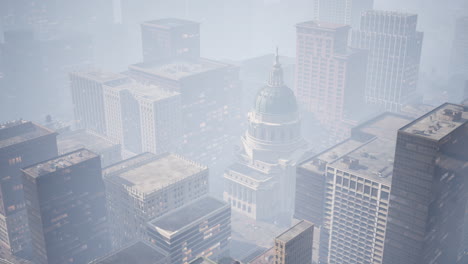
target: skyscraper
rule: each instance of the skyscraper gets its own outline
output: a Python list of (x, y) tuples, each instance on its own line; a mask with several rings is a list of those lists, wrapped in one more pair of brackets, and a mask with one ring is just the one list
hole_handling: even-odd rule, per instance
[(356, 29), (359, 28), (361, 15), (365, 11), (373, 9), (373, 4), (374, 0), (314, 0), (314, 19), (317, 19), (321, 21), (326, 22), (349, 25)]
[(451, 55), (450, 68), (449, 75), (453, 76), (454, 75), (461, 75), (466, 78), (468, 78), (468, 16), (464, 16), (457, 19), (456, 24), (452, 46)]
[(392, 183), (392, 187), (385, 242), (384, 263), (400, 264), (441, 263), (456, 263), (458, 253), (461, 245), (467, 195), (466, 177), (468, 170), (468, 110), (465, 106), (446, 103), (398, 130)]
[(302, 220), (297, 224), (281, 234), (275, 239), (275, 254), (276, 264), (312, 264), (312, 250), (314, 227), (312, 223)]
[(320, 228), (320, 241), (316, 241), (319, 248), (319, 260), (324, 263), (382, 263), (383, 246), (391, 185), (392, 164), (396, 139), (396, 131), (411, 120), (409, 118), (394, 114), (383, 114), (354, 128), (350, 138), (315, 156), (298, 167), (297, 177), (295, 217), (316, 222), (316, 226)]
[(6, 248), (16, 255), (26, 257), (30, 252), (30, 237), (28, 227), (23, 188), (20, 169), (22, 168), (56, 156), (58, 151), (57, 150), (56, 133), (48, 129), (31, 122), (19, 120), (7, 123), (0, 124), (0, 187), (1, 191), (0, 196), (0, 241), (3, 248)]
[(81, 149), (22, 169), (24, 189), (29, 226), (31, 231), (33, 250), (33, 260), (39, 264), (86, 263), (106, 253), (110, 247), (106, 225), (106, 207), (104, 185), (101, 174), (101, 164), (99, 156), (85, 149)]
[(295, 94), (301, 107), (307, 112), (311, 113), (329, 132), (334, 137), (340, 140), (349, 136), (350, 126), (360, 118), (362, 106), (364, 101), (364, 95), (366, 64), (366, 53), (360, 50), (350, 49), (347, 45), (350, 26), (321, 22), (309, 21), (297, 25), (296, 86)]
[(97, 71), (85, 71), (81, 72), (69, 73), (72, 98), (74, 109), (75, 121), (78, 128), (84, 128), (95, 132), (102, 135), (106, 135), (105, 117), (103, 95), (103, 84), (119, 83), (128, 81), (126, 76), (118, 74), (108, 73)]
[(230, 205), (220, 200), (209, 196), (205, 196), (159, 218), (153, 220), (148, 223), (148, 239), (154, 244), (159, 247), (168, 255), (169, 263), (178, 263), (187, 264), (198, 257), (202, 256), (209, 257), (216, 260), (221, 257), (229, 254), (229, 243), (231, 236), (231, 210)]
[(180, 146), (182, 133), (181, 106), (181, 101), (180, 94), (174, 91), (161, 89), (160, 87), (133, 82), (112, 84), (103, 86), (105, 115), (107, 135), (112, 141), (123, 145), (125, 149), (134, 153), (149, 152), (157, 154), (176, 151)]
[(141, 23), (142, 41), (143, 59), (145, 62), (154, 61), (161, 61), (179, 58), (190, 59), (198, 59), (200, 56), (200, 27), (199, 23), (186, 20), (171, 18), (149, 21)]
[(174, 209), (182, 206), (208, 193), (209, 188), (208, 181), (208, 168), (172, 154), (155, 155), (150, 153), (144, 153), (106, 168), (103, 172), (108, 206), (109, 226), (111, 233), (112, 246), (115, 250), (135, 239), (144, 239), (146, 234), (145, 226), (148, 221), (165, 214)]
[(267, 85), (258, 91), (252, 111), (248, 115), (248, 128), (241, 140), (242, 146), (235, 163), (226, 169), (224, 176), (225, 183), (223, 199), (232, 205), (233, 210), (257, 220), (278, 221), (290, 222), (292, 218), (294, 203), (295, 177), (296, 165), (307, 150), (307, 144), (301, 134), (301, 121), (295, 96), (291, 89), (284, 84), (282, 68), (277, 54), (276, 60), (270, 74)]
[(360, 30), (354, 31), (352, 35), (352, 46), (357, 48), (364, 49), (369, 51), (369, 57), (367, 67), (367, 71), (366, 92), (365, 97), (368, 104), (377, 106), (386, 111), (399, 111), (404, 104), (414, 101), (418, 99), (417, 88), (421, 53), (423, 33), (416, 31), (417, 21), (417, 15), (396, 12), (380, 11), (366, 11), (362, 17)]

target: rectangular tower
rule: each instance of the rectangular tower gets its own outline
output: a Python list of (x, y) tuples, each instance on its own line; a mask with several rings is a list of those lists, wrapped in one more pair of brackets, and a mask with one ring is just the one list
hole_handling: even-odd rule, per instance
[(361, 29), (352, 33), (352, 47), (368, 50), (369, 56), (367, 70), (366, 92), (365, 96), (367, 104), (379, 106), (382, 110), (397, 112), (404, 104), (417, 100), (417, 89), (423, 34), (416, 30), (417, 24), (417, 15), (396, 12), (380, 11), (368, 11), (363, 14), (361, 22)]
[(360, 25), (360, 20), (361, 14), (365, 11), (373, 9), (373, 4), (374, 0), (314, 0), (314, 19), (317, 19), (321, 21), (326, 22), (349, 25), (357, 29)]
[(184, 205), (208, 193), (209, 188), (208, 181), (208, 168), (172, 154), (155, 155), (150, 153), (145, 153), (108, 167), (103, 171), (108, 205), (109, 223), (113, 248), (116, 249), (135, 239), (144, 239), (146, 231), (144, 227), (147, 222), (168, 212)]
[(101, 164), (99, 156), (85, 149), (80, 149), (22, 169), (26, 205), (32, 238), (33, 252), (33, 260), (39, 264), (86, 263), (108, 252), (109, 243), (106, 222), (106, 207), (104, 185), (101, 174)]
[(154, 244), (162, 249), (168, 254), (169, 263), (176, 263), (187, 264), (196, 258), (205, 256), (214, 259), (227, 255), (229, 248), (229, 243), (231, 236), (231, 214), (230, 205), (222, 201), (209, 196), (205, 196), (170, 213), (154, 220), (148, 223), (148, 239)]
[(103, 85), (106, 84), (126, 82), (128, 77), (119, 74), (100, 72), (102, 71), (86, 71), (84, 72), (74, 72), (69, 74), (72, 98), (74, 109), (75, 121), (78, 128), (83, 128), (91, 130), (102, 135), (106, 135), (106, 129), (104, 108), (103, 95)]
[(141, 24), (142, 39), (143, 59), (145, 62), (154, 61), (160, 61), (177, 58), (192, 59), (198, 59), (200, 56), (200, 27), (199, 23), (181, 19), (169, 18), (157, 20), (148, 21)]
[(48, 129), (34, 123), (27, 121), (20, 120), (7, 123), (0, 124), (0, 191), (0, 240), (3, 248), (6, 248), (16, 255), (26, 257), (30, 252), (30, 242), (22, 181), (21, 178), (21, 168), (25, 167), (56, 156), (58, 151), (57, 150), (56, 133)]
[(312, 264), (312, 250), (314, 227), (315, 226), (311, 223), (303, 220), (297, 224), (278, 236), (275, 240), (275, 264)]
[(311, 113), (331, 134), (339, 139), (343, 139), (349, 136), (350, 125), (348, 121), (357, 119), (364, 100), (365, 75), (366, 67), (366, 53), (360, 50), (350, 49), (347, 45), (350, 26), (314, 21), (297, 24), (296, 88), (295, 93), (298, 101), (302, 108)]
[(384, 263), (403, 264), (456, 263), (457, 255), (461, 245), (467, 196), (466, 174), (468, 176), (468, 108), (465, 106), (446, 103), (417, 119), (399, 130), (397, 138), (388, 223), (385, 240)]

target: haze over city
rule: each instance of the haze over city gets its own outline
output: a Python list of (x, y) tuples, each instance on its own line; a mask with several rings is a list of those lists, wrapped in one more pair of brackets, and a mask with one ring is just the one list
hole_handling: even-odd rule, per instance
[(468, 264), (468, 51), (468, 0), (122, 0), (0, 0), (0, 263), (47, 264), (343, 264), (354, 263), (413, 264)]

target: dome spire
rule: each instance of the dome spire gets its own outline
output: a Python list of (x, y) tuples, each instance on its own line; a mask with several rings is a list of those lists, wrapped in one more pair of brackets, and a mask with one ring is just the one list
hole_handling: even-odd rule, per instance
[(279, 56), (278, 47), (276, 47), (275, 62), (273, 66), (273, 68), (270, 74), (268, 82), (268, 85), (272, 87), (278, 87), (283, 85), (283, 73), (281, 65), (279, 61)]

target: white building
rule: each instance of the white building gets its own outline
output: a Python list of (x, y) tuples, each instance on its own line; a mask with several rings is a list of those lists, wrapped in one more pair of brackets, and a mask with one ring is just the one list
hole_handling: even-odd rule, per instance
[(277, 56), (267, 84), (264, 88), (260, 89), (256, 97), (254, 109), (248, 115), (249, 123), (247, 132), (241, 139), (242, 147), (238, 155), (238, 161), (227, 169), (224, 175), (225, 180), (224, 199), (232, 205), (233, 210), (239, 212), (257, 220), (285, 220), (290, 222), (294, 208), (296, 164), (303, 157), (307, 144), (300, 134), (300, 126), (301, 122), (295, 97), (291, 89), (284, 85), (282, 69)]

